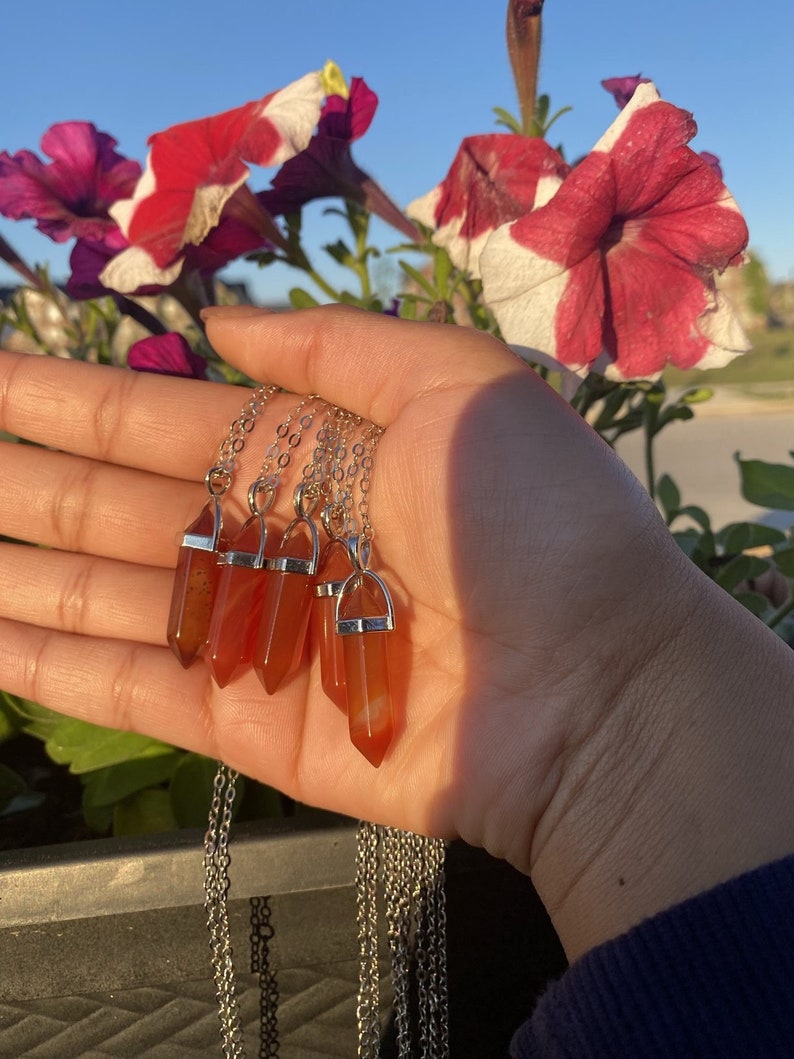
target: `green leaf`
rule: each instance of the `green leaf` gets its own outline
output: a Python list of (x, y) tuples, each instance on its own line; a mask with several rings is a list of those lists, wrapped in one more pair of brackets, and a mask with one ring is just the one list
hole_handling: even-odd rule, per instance
[(163, 783), (170, 779), (181, 760), (185, 755), (184, 751), (174, 750), (154, 757), (144, 757), (126, 761), (90, 772), (84, 775), (83, 810), (111, 806), (140, 790)]
[(21, 729), (21, 724), (19, 714), (13, 703), (13, 697), (4, 692), (0, 692), (0, 743), (4, 742), (18, 733)]
[(794, 510), (794, 466), (770, 463), (758, 460), (742, 460), (738, 452), (734, 456), (740, 471), (742, 496), (749, 502), (765, 508), (789, 510)]
[[(217, 762), (198, 754), (190, 753), (184, 755), (174, 771), (169, 787), (169, 794), (171, 811), (178, 827), (206, 827), (208, 812), (212, 795), (214, 777), (217, 769)], [(236, 801), (240, 800), (243, 796), (245, 788), (243, 777), (239, 777)]]
[(171, 808), (169, 794), (167, 790), (149, 788), (138, 792), (116, 805), (113, 814), (113, 830), (115, 835), (126, 835), (156, 833), (175, 829), (176, 823)]
[(291, 304), (294, 309), (304, 309), (318, 306), (319, 302), (308, 292), (301, 288), (292, 288), (289, 292), (289, 299)]
[(707, 387), (698, 387), (686, 391), (681, 395), (680, 400), (687, 404), (697, 404), (705, 402), (713, 398), (714, 394), (714, 390)]
[(691, 407), (684, 405), (675, 405), (663, 410), (658, 418), (657, 427), (657, 431), (672, 422), (677, 420), (686, 421), (693, 419), (695, 414)]
[(769, 562), (751, 555), (741, 554), (736, 556), (719, 569), (714, 579), (725, 590), (731, 592), (741, 583), (750, 580), (759, 576), (769, 568)]
[(173, 747), (137, 733), (117, 731), (72, 718), (61, 718), (46, 740), (45, 749), (54, 762), (68, 765), (71, 773), (78, 774), (109, 766), (125, 761), (146, 756), (156, 756), (172, 753)]
[(520, 135), (523, 131), (520, 122), (511, 114), (503, 108), (499, 107), (493, 107), (492, 110), (498, 119), (496, 124), (501, 125), (507, 128), (512, 132)]
[[(571, 106), (564, 106), (554, 113), (547, 121), (543, 130), (543, 136), (547, 135), (550, 129), (560, 117), (573, 110)], [(558, 153), (562, 156), (562, 150), (558, 149)]]
[(739, 602), (747, 609), (760, 618), (764, 618), (772, 609), (770, 602), (767, 597), (759, 593), (749, 591), (734, 593), (734, 598)]
[(699, 549), (701, 541), (701, 533), (694, 529), (688, 529), (683, 531), (676, 531), (672, 535), (679, 547), (689, 559), (693, 559), (697, 550)]
[(787, 578), (794, 578), (794, 548), (789, 547), (773, 553), (771, 559), (779, 571)]
[(434, 303), (437, 298), (437, 293), (434, 287), (423, 274), (403, 259), (399, 259), (398, 263), (403, 270), (429, 297)]
[(550, 98), (548, 94), (541, 94), (537, 99), (535, 109), (535, 119), (541, 128), (545, 128), (545, 124), (550, 108)]
[(680, 508), (681, 500), (680, 492), (677, 486), (671, 477), (667, 473), (660, 476), (656, 485), (656, 496), (662, 507), (668, 525), (673, 519)]
[(685, 505), (677, 510), (675, 517), (688, 517), (698, 525), (705, 531), (710, 531), (711, 528), (709, 515), (702, 508), (696, 505)]
[(24, 732), (42, 740), (46, 740), (52, 731), (63, 719), (62, 715), (29, 700), (16, 696), (8, 696), (4, 694), (6, 703), (19, 718), (21, 727)]
[(350, 248), (345, 244), (343, 240), (339, 239), (336, 243), (326, 244), (323, 248), (336, 262), (345, 267), (350, 268), (355, 268), (356, 264), (356, 260)]
[(787, 538), (783, 532), (775, 528), (762, 525), (757, 523), (741, 522), (726, 525), (717, 535), (717, 540), (727, 554), (736, 554), (753, 548), (784, 543)]

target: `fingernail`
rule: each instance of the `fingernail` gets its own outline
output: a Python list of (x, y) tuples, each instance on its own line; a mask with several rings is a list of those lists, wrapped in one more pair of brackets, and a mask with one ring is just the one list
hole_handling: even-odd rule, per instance
[(250, 317), (254, 317), (273, 314), (273, 310), (249, 305), (230, 305), (228, 306), (213, 306), (204, 308), (200, 312), (200, 316), (203, 321), (210, 319), (237, 319)]

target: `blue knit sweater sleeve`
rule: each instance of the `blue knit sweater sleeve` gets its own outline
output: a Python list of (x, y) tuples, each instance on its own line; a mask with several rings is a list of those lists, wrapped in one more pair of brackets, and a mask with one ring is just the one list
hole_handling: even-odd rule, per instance
[(651, 918), (624, 935), (589, 951), (543, 994), (532, 1017), (515, 1035), (510, 1053), (516, 1059), (620, 1059), (781, 1059), (794, 1057), (794, 855), (737, 878)]

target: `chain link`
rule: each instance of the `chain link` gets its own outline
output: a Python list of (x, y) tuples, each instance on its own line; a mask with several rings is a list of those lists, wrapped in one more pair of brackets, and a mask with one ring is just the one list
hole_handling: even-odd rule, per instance
[(263, 410), (266, 403), (274, 393), (278, 392), (278, 387), (271, 385), (261, 385), (252, 392), (238, 416), (230, 426), (227, 436), (220, 444), (216, 465), (207, 473), (207, 486), (214, 495), (221, 495), (227, 491), (231, 484), (236, 460), (244, 448), (247, 436), (253, 429), (256, 420)]
[(360, 497), (358, 508), (362, 536), (368, 542), (372, 541), (374, 534), (369, 515), (369, 494), (375, 451), (385, 429), (371, 423), (362, 440), (362, 449), (360, 460), (362, 475), (359, 483)]
[(205, 895), (205, 906), (213, 972), (219, 1009), (220, 1030), (224, 1059), (244, 1059), (245, 1051), (235, 984), (233, 957), (228, 910), (229, 868), (230, 859), (228, 845), (236, 787), (237, 772), (218, 761), (205, 837), (204, 875)]
[(393, 993), (393, 1015), (399, 1059), (412, 1059), (410, 1008), (410, 984), (412, 857), (412, 848), (405, 840), (409, 837), (407, 833), (393, 828), (383, 828), (383, 865), (386, 917), (391, 965)]
[[(358, 827), (355, 877), (359, 955), (359, 989), (356, 1012), (358, 1032), (358, 1059), (378, 1059), (380, 1047), (380, 971), (378, 957), (378, 881), (383, 878), (386, 923), (394, 994), (394, 1019), (399, 1059), (412, 1059), (411, 991), (410, 986), (412, 940), (416, 967), (419, 1048), (423, 1059), (449, 1059), (444, 842), (361, 821)], [(325, 409), (325, 419), (317, 434), (312, 458), (303, 468), (303, 482), (330, 506), (332, 532), (349, 539), (360, 529), (361, 538), (369, 546), (374, 534), (369, 512), (369, 497), (375, 450), (385, 430), (371, 423), (351, 447), (350, 441), (363, 424), (362, 418), (311, 395), (300, 400), (277, 429), (248, 498), (254, 508), (258, 492), (266, 494), (262, 510), (266, 510), (287, 467), (320, 408)], [(228, 848), (237, 773), (219, 761), (215, 778), (205, 841), (205, 908), (225, 1059), (245, 1059), (245, 1049), (235, 985), (228, 907), (230, 858)], [(260, 979), (260, 1059), (271, 1059), (279, 1053), (277, 1022), (278, 988), (269, 960), (269, 943), (273, 935), (270, 907), (265, 897), (251, 900), (251, 969)], [(230, 486), (235, 462), (256, 419), (276, 387), (259, 387), (251, 396), (219, 449), (218, 464), (207, 473), (207, 485), (215, 495), (221, 495)]]
[(378, 833), (376, 825), (363, 821), (358, 824), (356, 863), (356, 885), (359, 952), (359, 988), (357, 1008), (358, 1042), (357, 1059), (377, 1059), (379, 1053), (380, 1031), (377, 917)]
[[(316, 413), (320, 407), (324, 407), (325, 403), (316, 395), (308, 395), (302, 399), (288, 414), (285, 420), (277, 426), (275, 439), (267, 449), (257, 478), (262, 484), (262, 489), (271, 493), (275, 492), (281, 477), (291, 462), (293, 452), (301, 443), (304, 431), (310, 428)], [(297, 420), (297, 429), (291, 430), (294, 421)]]
[(272, 912), (268, 897), (253, 897), (250, 902), (251, 946), (251, 971), (258, 976), (260, 997), (260, 1018), (259, 1059), (272, 1059), (279, 1056), (278, 1022), (277, 1015), (279, 1000), (279, 993), (276, 977), (270, 965), (269, 945), (275, 933), (271, 920)]

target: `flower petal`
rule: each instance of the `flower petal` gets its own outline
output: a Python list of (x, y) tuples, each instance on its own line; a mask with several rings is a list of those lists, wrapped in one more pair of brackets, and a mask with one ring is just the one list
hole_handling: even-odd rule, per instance
[(34, 219), (39, 230), (57, 242), (63, 242), (75, 237), (101, 241), (115, 226), (108, 213), (109, 206), (131, 193), (142, 170), (137, 162), (127, 159), (115, 150), (116, 140), (87, 122), (64, 122), (52, 126), (41, 139), (42, 151), (53, 160), (45, 164), (31, 151), (20, 151), (14, 155), (0, 152), (0, 212), (12, 219)]
[(594, 149), (565, 180), (550, 203), (494, 232), (482, 256), (484, 293), (506, 340), (534, 360), (533, 345), (578, 373), (594, 367), (603, 350), (612, 363), (608, 374), (622, 378), (646, 378), (658, 375), (668, 360), (684, 368), (726, 360), (748, 347), (714, 288), (713, 274), (739, 262), (747, 239), (747, 227), (728, 191), (707, 163), (685, 145), (697, 129), (690, 115), (660, 100), (653, 84), (640, 84), (632, 99)]
[(440, 185), (408, 206), (408, 216), (435, 230), (433, 242), (446, 248), (456, 267), (469, 270), (475, 278), (480, 276), (480, 255), (491, 233), (502, 224), (531, 211), (539, 199), (545, 202), (553, 195), (570, 168), (553, 149), (541, 139), (500, 133), (465, 138), (447, 175)]
[(631, 99), (639, 84), (651, 83), (649, 79), (638, 74), (633, 76), (615, 77), (606, 79), (601, 81), (602, 87), (612, 95), (619, 109), (623, 109)]
[[(102, 279), (119, 290), (129, 290), (131, 281), (160, 282), (163, 274), (180, 265), (185, 245), (198, 245), (219, 222), (225, 205), (249, 175), (247, 163), (265, 166), (280, 164), (307, 146), (319, 116), (322, 89), (319, 73), (313, 73), (262, 99), (214, 116), (176, 125), (151, 137), (148, 164), (131, 200), (116, 204), (112, 213), (137, 254), (133, 266), (122, 260)], [(140, 274), (146, 263), (142, 254), (150, 259), (150, 276)]]
[(138, 341), (130, 347), (127, 358), (127, 365), (134, 370), (159, 374), (201, 379), (207, 379), (206, 363), (202, 357), (195, 353), (181, 334), (169, 333), (164, 335), (155, 335)]

